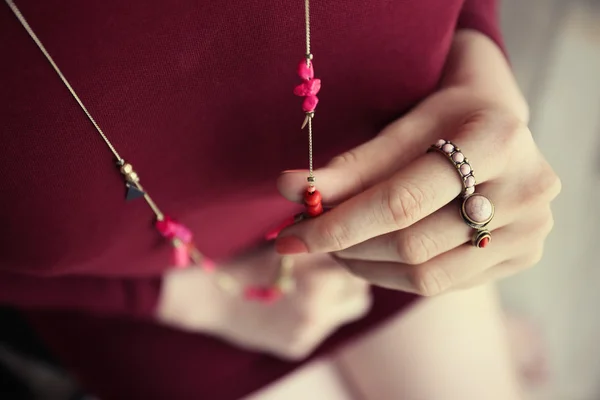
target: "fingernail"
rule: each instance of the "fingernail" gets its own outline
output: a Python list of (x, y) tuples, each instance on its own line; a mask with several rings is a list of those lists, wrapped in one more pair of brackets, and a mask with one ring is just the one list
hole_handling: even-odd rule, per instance
[(303, 241), (298, 238), (294, 236), (287, 236), (276, 239), (275, 248), (278, 253), (284, 255), (299, 254), (304, 253), (308, 253), (308, 249), (306, 245)]
[(291, 170), (288, 170), (282, 171), (282, 174), (293, 173), (302, 172), (307, 170), (304, 169), (295, 169)]

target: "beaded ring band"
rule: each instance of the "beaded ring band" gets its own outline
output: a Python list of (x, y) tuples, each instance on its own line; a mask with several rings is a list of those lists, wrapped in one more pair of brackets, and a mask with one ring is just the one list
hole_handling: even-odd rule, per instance
[(484, 228), (492, 221), (495, 211), (494, 204), (485, 196), (475, 192), (476, 182), (472, 166), (459, 148), (450, 141), (441, 139), (429, 148), (427, 152), (437, 152), (444, 155), (455, 167), (461, 179), (463, 185), (463, 189), (460, 196), (463, 200), (460, 210), (462, 218), (466, 224), (476, 230), (472, 238), (472, 243), (475, 247), (482, 248), (486, 247), (491, 241), (492, 237), (490, 231)]

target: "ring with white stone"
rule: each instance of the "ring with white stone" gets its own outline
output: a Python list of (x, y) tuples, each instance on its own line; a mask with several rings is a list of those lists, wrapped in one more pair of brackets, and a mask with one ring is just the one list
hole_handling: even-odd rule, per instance
[(468, 160), (454, 143), (441, 139), (430, 147), (429, 151), (435, 151), (445, 155), (457, 169), (463, 183), (463, 189), (461, 196), (463, 199), (461, 207), (461, 216), (467, 225), (476, 230), (472, 238), (472, 243), (475, 247), (482, 248), (486, 247), (491, 241), (491, 232), (484, 228), (492, 221), (495, 211), (494, 203), (482, 194), (475, 193), (475, 179), (473, 174), (473, 170)]
[(484, 228), (492, 221), (495, 212), (495, 208), (492, 202), (486, 197), (478, 193), (475, 193), (463, 199), (461, 207), (461, 215), (465, 223), (476, 230), (472, 239), (472, 244), (479, 248), (485, 248), (491, 241), (491, 232)]
[(461, 179), (463, 186), (462, 197), (467, 197), (475, 192), (475, 186), (476, 182), (472, 168), (468, 160), (457, 146), (448, 140), (440, 139), (428, 149), (428, 152), (436, 151), (444, 155), (455, 167)]

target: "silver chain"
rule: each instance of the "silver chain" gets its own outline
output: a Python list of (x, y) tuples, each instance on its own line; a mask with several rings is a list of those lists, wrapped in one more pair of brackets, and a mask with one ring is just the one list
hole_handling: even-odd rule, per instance
[(310, 41), (310, 0), (305, 0), (305, 15), (306, 37), (306, 54), (307, 56), (311, 54)]
[(15, 4), (13, 0), (6, 0), (6, 2), (20, 22), (44, 55), (69, 91), (86, 115), (98, 132), (117, 160), (121, 160), (121, 157), (115, 148), (91, 115), (75, 91), (61, 71), (37, 36), (32, 29), (20, 11)]
[[(123, 166), (125, 161), (102, 130), (75, 91), (37, 36), (15, 4), (13, 0), (5, 0), (7, 4), (13, 12), (16, 17), (44, 55), (53, 68), (78, 104), (95, 128), (116, 159), (119, 166)], [(140, 184), (138, 179), (129, 181), (130, 184), (135, 186), (144, 193), (144, 199), (155, 214), (158, 220), (162, 220), (164, 215), (156, 204)]]
[[(307, 63), (310, 63), (312, 58), (310, 42), (310, 0), (305, 0), (305, 17), (306, 39), (306, 57)], [(308, 128), (309, 150), (309, 177), (314, 179), (313, 168), (313, 139), (312, 124), (312, 120), (314, 113), (309, 114), (311, 115), (307, 115), (308, 121), (307, 120)]]

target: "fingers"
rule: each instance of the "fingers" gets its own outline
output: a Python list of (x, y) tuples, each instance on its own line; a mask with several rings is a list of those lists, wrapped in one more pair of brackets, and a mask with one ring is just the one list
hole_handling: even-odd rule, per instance
[[(412, 265), (421, 264), (435, 257), (470, 241), (474, 230), (463, 222), (460, 215), (458, 202), (452, 202), (441, 209), (407, 228), (371, 239), (336, 253), (337, 257), (344, 259), (399, 262)], [(488, 227), (491, 230), (499, 228), (511, 223), (515, 216), (515, 209), (517, 205), (511, 204), (510, 197), (502, 196), (502, 188), (492, 184), (482, 185), (481, 193), (485, 193), (491, 199), (500, 198), (501, 202), (496, 205), (497, 213)]]
[[(314, 172), (317, 179), (316, 184), (323, 197), (324, 203), (331, 205), (336, 204), (363, 191), (376, 183), (388, 178), (395, 171), (418, 157), (429, 143), (430, 132), (435, 128), (435, 120), (420, 114), (416, 114), (405, 117), (388, 126), (374, 139), (336, 157), (326, 166)], [(283, 196), (292, 201), (302, 202), (306, 184), (307, 171), (298, 170), (283, 173), (278, 180), (278, 189)]]
[[(315, 219), (291, 227), (283, 231), (278, 239), (277, 246), (278, 251), (283, 254), (293, 254), (303, 250), (310, 252), (331, 252), (343, 250), (372, 238), (397, 230), (406, 228), (436, 211), (458, 196), (463, 186), (455, 167), (442, 154), (430, 153), (422, 156), (395, 174), (389, 179), (372, 187), (344, 202), (329, 212)], [(467, 130), (464, 135), (459, 135), (458, 140), (465, 154), (471, 154), (470, 161), (473, 168), (478, 168), (476, 176), (479, 183), (487, 181), (499, 175), (503, 161), (499, 161), (495, 148), (484, 135)], [(288, 239), (294, 236), (300, 244), (291, 245), (294, 239)]]
[(495, 245), (485, 249), (485, 251), (466, 244), (417, 266), (399, 263), (383, 262), (374, 262), (354, 260), (342, 260), (350, 271), (375, 285), (391, 289), (413, 293), (424, 296), (431, 296), (439, 294), (459, 283), (505, 261), (513, 253), (513, 249), (520, 244), (509, 228), (503, 228), (493, 232)]
[(282, 318), (288, 328), (288, 334), (283, 336), (285, 341), (278, 344), (278, 348), (283, 348), (288, 357), (296, 359), (304, 357), (314, 350), (325, 338), (342, 325), (357, 320), (366, 314), (370, 308), (372, 303), (369, 286), (365, 281), (352, 275), (343, 267), (330, 258), (330, 261), (335, 268), (329, 268), (324, 274), (317, 270), (311, 271), (310, 275), (304, 276), (303, 296), (295, 299), (289, 299), (295, 304)]
[(523, 214), (519, 221), (493, 231), (493, 245), (481, 250), (469, 244), (462, 245), (419, 265), (410, 265), (403, 263), (381, 262), (372, 262), (356, 260), (340, 260), (352, 272), (378, 286), (429, 296), (438, 294), (452, 287), (460, 288), (464, 285), (469, 286), (505, 276), (536, 264), (541, 259), (545, 239), (552, 229), (553, 223), (552, 214), (549, 207), (545, 205), (527, 215)]

